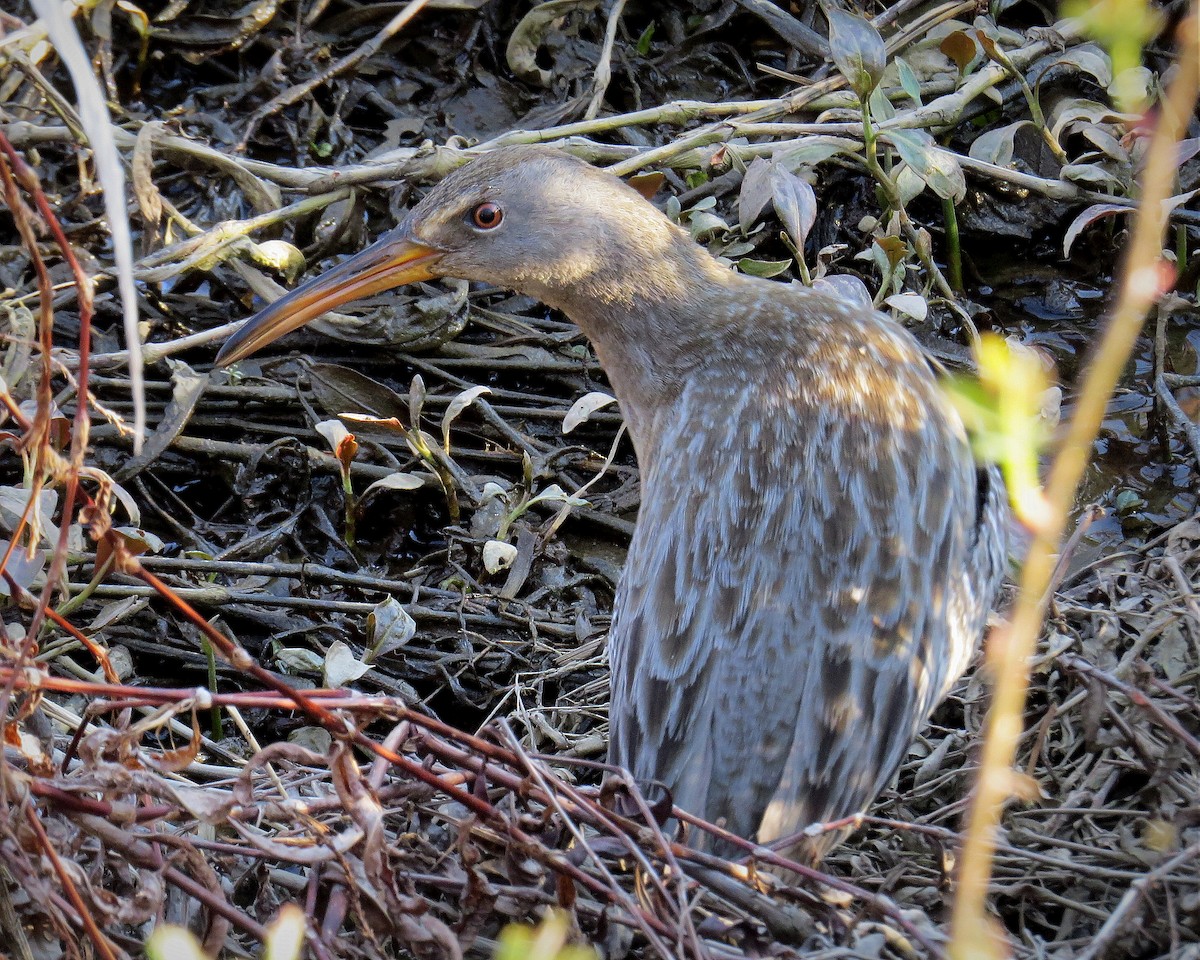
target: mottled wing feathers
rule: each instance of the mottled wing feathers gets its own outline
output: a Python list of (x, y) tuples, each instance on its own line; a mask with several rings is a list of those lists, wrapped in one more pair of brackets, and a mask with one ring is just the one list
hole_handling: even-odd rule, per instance
[[(656, 424), (643, 459), (643, 506), (619, 592), (612, 638), (612, 759), (641, 779), (662, 781), (673, 789), (676, 805), (763, 842), (863, 808), (886, 783), (909, 748), (915, 730), (965, 665), (981, 623), (958, 624), (976, 512), (975, 474), (960, 426), (947, 411), (919, 351), (900, 330), (865, 351), (850, 325), (805, 348), (781, 350), (747, 375), (723, 376), (720, 363), (708, 362)], [(821, 363), (820, 378), (805, 372)]]

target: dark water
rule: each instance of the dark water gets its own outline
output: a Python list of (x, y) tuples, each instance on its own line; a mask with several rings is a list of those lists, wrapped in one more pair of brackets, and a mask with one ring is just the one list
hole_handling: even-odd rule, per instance
[[(1134, 546), (1196, 511), (1199, 499), (1190, 449), (1165, 415), (1156, 410), (1153, 388), (1154, 319), (1152, 315), (1138, 341), (1133, 358), (1110, 404), (1076, 503), (1081, 514), (1093, 504), (1102, 507), (1105, 514), (1091, 524), (1072, 563), (1080, 565), (1121, 545)], [(1097, 265), (1068, 262), (1031, 263), (1014, 258), (987, 264), (988, 285), (979, 290), (979, 299), (989, 308), (996, 330), (1052, 357), (1063, 392), (1062, 417), (1064, 422), (1072, 415), (1075, 386), (1093, 346), (1099, 340), (1114, 291), (1111, 281)], [(1172, 373), (1195, 374), (1200, 368), (1200, 318), (1194, 312), (1176, 315), (1167, 323), (1167, 367)], [(1188, 397), (1178, 396), (1187, 410)]]

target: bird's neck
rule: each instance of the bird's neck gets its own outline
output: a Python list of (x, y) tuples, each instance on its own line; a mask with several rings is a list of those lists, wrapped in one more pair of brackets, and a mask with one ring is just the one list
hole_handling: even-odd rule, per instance
[(546, 290), (541, 299), (566, 313), (591, 340), (621, 406), (643, 466), (647, 466), (654, 446), (654, 423), (659, 413), (675, 401), (690, 372), (699, 364), (713, 361), (729, 347), (730, 334), (744, 322), (738, 291), (746, 279), (718, 262), (680, 230), (671, 240), (672, 249), (654, 256), (639, 255), (637, 251), (614, 250), (603, 266), (564, 290)]

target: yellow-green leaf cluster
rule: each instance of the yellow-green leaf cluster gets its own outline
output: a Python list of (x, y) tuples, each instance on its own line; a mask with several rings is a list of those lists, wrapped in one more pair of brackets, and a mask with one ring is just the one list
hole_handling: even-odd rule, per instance
[(1065, 16), (1081, 19), (1086, 32), (1105, 46), (1111, 59), (1114, 81), (1111, 91), (1122, 110), (1139, 111), (1145, 105), (1137, 101), (1144, 95), (1144, 86), (1136, 81), (1143, 50), (1149, 41), (1155, 37), (1161, 28), (1162, 19), (1159, 10), (1147, 0), (1066, 0), (1062, 6)]
[(600, 960), (597, 952), (592, 946), (567, 943), (570, 932), (570, 919), (564, 911), (549, 911), (537, 928), (518, 924), (510, 924), (500, 933), (495, 960)]
[(1046, 439), (1047, 430), (1042, 415), (1043, 397), (1048, 386), (1048, 377), (1042, 363), (1032, 351), (1011, 344), (1000, 336), (988, 333), (981, 337), (976, 347), (977, 375), (952, 378), (947, 385), (948, 394), (968, 429), (976, 455), (982, 460), (996, 463), (1001, 467), (1014, 509), (1025, 523), (1034, 528), (1039, 527), (1045, 515), (1045, 501), (1038, 475), (1038, 454)]

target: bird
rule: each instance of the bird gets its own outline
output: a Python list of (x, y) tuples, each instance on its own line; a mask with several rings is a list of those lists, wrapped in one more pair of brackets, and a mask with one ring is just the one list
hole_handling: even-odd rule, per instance
[[(755, 844), (781, 843), (790, 855), (815, 865), (847, 832), (811, 827), (857, 815), (889, 784), (931, 713), (966, 669), (980, 642), (1006, 566), (1006, 496), (997, 470), (976, 465), (964, 425), (940, 385), (938, 371), (916, 340), (897, 320), (812, 287), (744, 275), (718, 260), (630, 184), (570, 154), (542, 145), (491, 149), (445, 177), (376, 243), (291, 291), (253, 317), (222, 346), (216, 363), (226, 366), (346, 302), (418, 280), (444, 277), (481, 281), (532, 296), (569, 317), (590, 340), (617, 399), (639, 463), (642, 496), (632, 541), (618, 581), (607, 645), (610, 670), (609, 761), (643, 783), (665, 786), (675, 806)], [(694, 847), (729, 854), (728, 844), (693, 829), (687, 839)]]

